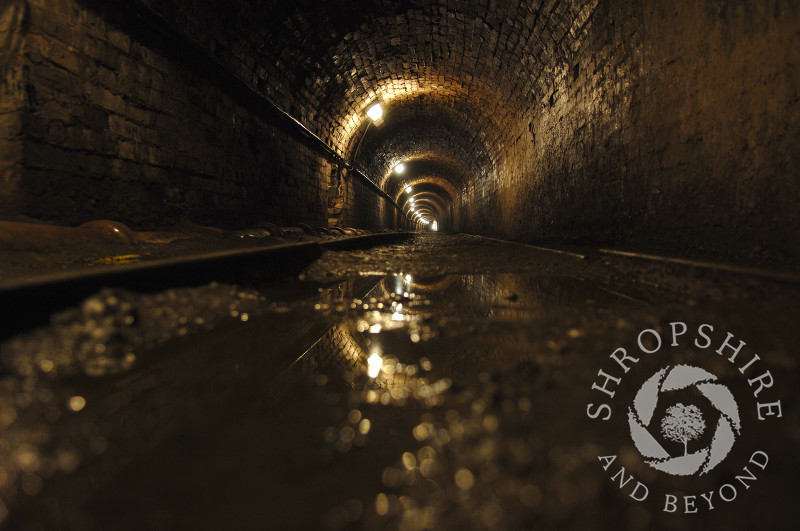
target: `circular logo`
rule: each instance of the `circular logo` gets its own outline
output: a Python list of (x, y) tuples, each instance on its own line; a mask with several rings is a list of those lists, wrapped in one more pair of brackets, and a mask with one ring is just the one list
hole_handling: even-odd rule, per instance
[[(680, 364), (670, 367), (665, 367), (646, 380), (635, 396), (633, 404), (628, 410), (628, 421), (633, 442), (648, 464), (661, 471), (675, 475), (705, 474), (723, 461), (730, 451), (741, 428), (737, 404), (732, 394), (727, 387), (716, 382), (716, 376), (698, 367)], [(688, 443), (700, 437), (708, 427), (700, 409), (693, 405), (675, 404), (667, 408), (664, 417), (658, 422), (654, 422), (654, 416), (662, 392), (686, 389), (691, 386), (695, 387), (720, 414), (710, 445), (693, 452), (688, 453)], [(684, 445), (684, 455), (672, 456), (653, 435), (658, 428), (663, 438)]]

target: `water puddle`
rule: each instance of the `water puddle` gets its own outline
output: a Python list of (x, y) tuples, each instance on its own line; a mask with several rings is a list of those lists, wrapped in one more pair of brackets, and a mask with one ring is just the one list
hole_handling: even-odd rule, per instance
[[(336, 529), (592, 528), (601, 512), (608, 527), (645, 529), (653, 517), (645, 508), (627, 503), (597, 468), (598, 443), (581, 418), (598, 365), (636, 330), (659, 324), (658, 313), (643, 311), (641, 302), (576, 279), (529, 275), (445, 275), (423, 278), (399, 274), (354, 279), (325, 285), (295, 283), (257, 292), (222, 286), (148, 296), (106, 292), (55, 320), (53, 326), (4, 344), (5, 377), (0, 398), (0, 491), (12, 513), (0, 515), (14, 526), (74, 529), (113, 528), (305, 528)], [(632, 459), (633, 449), (628, 442), (622, 459)], [(111, 296), (115, 301), (114, 311), (106, 311)], [(101, 362), (113, 350), (112, 362)]]

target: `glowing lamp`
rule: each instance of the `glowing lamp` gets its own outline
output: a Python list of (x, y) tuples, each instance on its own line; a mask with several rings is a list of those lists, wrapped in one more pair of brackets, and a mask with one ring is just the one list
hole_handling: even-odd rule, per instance
[(383, 111), (380, 103), (376, 103), (368, 109), (367, 112), (368, 117), (374, 122), (378, 121), (382, 117)]

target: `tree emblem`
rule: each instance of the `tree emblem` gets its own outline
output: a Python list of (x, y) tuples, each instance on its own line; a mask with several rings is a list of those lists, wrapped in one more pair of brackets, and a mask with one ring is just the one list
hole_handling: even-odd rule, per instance
[(668, 408), (666, 414), (661, 423), (661, 432), (666, 438), (675, 442), (681, 442), (684, 446), (684, 456), (688, 455), (688, 442), (697, 438), (702, 435), (706, 427), (705, 421), (700, 410), (694, 405), (687, 406), (681, 403), (679, 403)]
[[(635, 396), (633, 403), (627, 412), (631, 438), (647, 464), (666, 473), (683, 476), (707, 473), (723, 461), (732, 448), (741, 429), (738, 407), (732, 394), (726, 386), (717, 382), (717, 377), (701, 368), (680, 364), (661, 369), (644, 382)], [(684, 444), (684, 455), (672, 456), (650, 432), (651, 422), (655, 431), (659, 423), (653, 419), (662, 393), (685, 389), (695, 387), (720, 415), (713, 428), (714, 432), (709, 445), (688, 453), (688, 442), (698, 438), (707, 427), (698, 407), (679, 404), (669, 407), (660, 427), (665, 438)]]

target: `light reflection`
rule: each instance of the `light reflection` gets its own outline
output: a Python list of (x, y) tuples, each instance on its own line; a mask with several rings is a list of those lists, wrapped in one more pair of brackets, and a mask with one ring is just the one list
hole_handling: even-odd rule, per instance
[(70, 410), (77, 412), (82, 410), (86, 406), (86, 401), (84, 397), (80, 396), (72, 396), (68, 401), (68, 406)]
[[(515, 365), (513, 358), (502, 374), (514, 384), (503, 386), (503, 380), (496, 381), (494, 372), (482, 372), (478, 375), (479, 384), (463, 377), (477, 370), (473, 360), (485, 355), (493, 371), (495, 361), (506, 362), (498, 354), (516, 356), (521, 339), (505, 333), (540, 313), (537, 296), (555, 290), (549, 283), (534, 283), (512, 276), (422, 276), (415, 270), (414, 277), (404, 271), (388, 275), (363, 299), (345, 303), (345, 325), (362, 348), (361, 355), (345, 368), (348, 393), (342, 397), (339, 423), (323, 434), (332, 454), (381, 440), (387, 429), (403, 428), (413, 439), (407, 445), (396, 449), (394, 465), (377, 470), (385, 487), (398, 495), (373, 491), (376, 516), (387, 516), (386, 527), (411, 520), (427, 510), (426, 524), (418, 528), (441, 528), (454, 504), (469, 504), (467, 516), (489, 528), (497, 528), (510, 517), (508, 528), (517, 528), (514, 511), (539, 507), (543, 504), (542, 488), (525, 471), (541, 444), (536, 436), (518, 437), (517, 433), (535, 433), (531, 428), (536, 421), (530, 387), (526, 387), (531, 365)], [(503, 334), (493, 342), (506, 350), (482, 352), (483, 334)], [(566, 326), (564, 337), (579, 338), (579, 327)], [(396, 423), (389, 410), (376, 411), (389, 405), (402, 419)], [(499, 329), (481, 328), (484, 319), (490, 319)], [(374, 426), (364, 416), (382, 420)], [(379, 326), (381, 336), (367, 334)], [(564, 290), (556, 290), (556, 296), (564, 298)], [(443, 345), (453, 352), (442, 352)], [(341, 350), (341, 341), (333, 348)], [(431, 488), (437, 498), (428, 495)], [(570, 490), (571, 500), (578, 499)]]
[(383, 361), (380, 355), (374, 352), (373, 352), (367, 360), (368, 364), (368, 376), (371, 378), (376, 378), (379, 374), (381, 370), (383, 365)]

